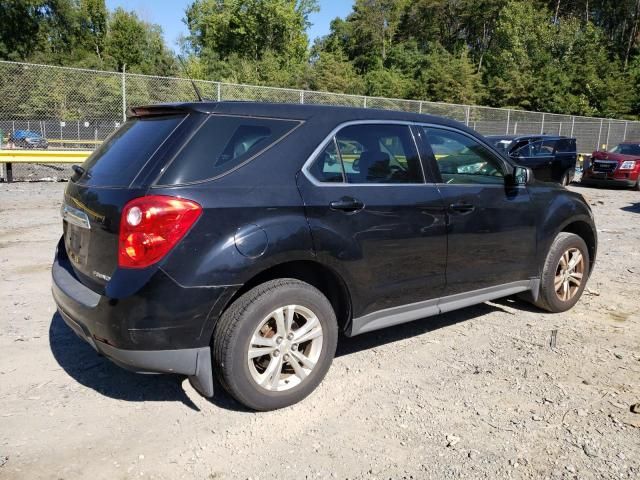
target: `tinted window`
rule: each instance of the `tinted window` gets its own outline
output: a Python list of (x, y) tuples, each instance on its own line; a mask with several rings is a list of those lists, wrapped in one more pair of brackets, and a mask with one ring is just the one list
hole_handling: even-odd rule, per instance
[(620, 144), (610, 151), (613, 153), (616, 153), (626, 155), (640, 155), (640, 144)]
[(533, 156), (553, 156), (555, 151), (556, 144), (556, 140), (541, 140), (531, 144), (532, 152)]
[(391, 125), (363, 124), (346, 127), (339, 131), (336, 137), (340, 155), (344, 166), (346, 178), (349, 183), (423, 183), (423, 177), (417, 152), (408, 126), (402, 125)]
[(126, 121), (123, 126), (101, 144), (85, 162), (84, 167), (87, 173), (80, 179), (80, 183), (87, 183), (92, 185), (113, 186), (128, 186), (153, 154), (163, 143), (185, 116), (164, 116), (162, 117), (133, 118)]
[(456, 132), (434, 128), (424, 127), (427, 139), (431, 147), (444, 183), (455, 184), (504, 184), (504, 174), (502, 164), (490, 151), (470, 137)]
[(575, 139), (560, 139), (556, 141), (556, 153), (576, 153), (576, 146)]
[(342, 163), (336, 146), (335, 139), (332, 139), (315, 161), (309, 171), (310, 171), (311, 175), (321, 182), (344, 182)]
[(223, 174), (249, 160), (268, 147), (272, 145), (300, 123), (296, 121), (252, 118), (217, 115), (211, 115), (168, 167), (158, 184), (180, 184), (210, 179)]

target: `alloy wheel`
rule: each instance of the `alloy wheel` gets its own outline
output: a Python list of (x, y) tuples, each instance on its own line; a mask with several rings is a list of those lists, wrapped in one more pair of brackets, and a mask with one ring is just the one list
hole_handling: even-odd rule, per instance
[(257, 385), (267, 390), (274, 391), (283, 391), (288, 390), (300, 384), (314, 369), (322, 352), (323, 334), (322, 326), (317, 316), (308, 308), (298, 305), (288, 305), (274, 310), (261, 321), (253, 333), (247, 353), (247, 359), (250, 373)]
[(564, 302), (571, 300), (578, 292), (582, 284), (585, 268), (585, 264), (584, 257), (580, 250), (576, 248), (570, 248), (564, 252), (560, 259), (556, 268), (556, 273), (554, 282), (554, 286), (557, 297)]

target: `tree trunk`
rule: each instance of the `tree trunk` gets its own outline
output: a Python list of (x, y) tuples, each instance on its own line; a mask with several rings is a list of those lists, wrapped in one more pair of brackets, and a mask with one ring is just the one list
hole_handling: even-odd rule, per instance
[(629, 59), (632, 49), (634, 45), (638, 29), (638, 25), (640, 14), (640, 0), (636, 0), (636, 6), (634, 14), (634, 18), (627, 44), (624, 61), (624, 69), (627, 69)]

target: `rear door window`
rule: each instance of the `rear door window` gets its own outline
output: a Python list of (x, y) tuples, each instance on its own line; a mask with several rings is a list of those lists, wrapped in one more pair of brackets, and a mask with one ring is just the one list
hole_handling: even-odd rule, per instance
[(257, 155), (272, 146), (299, 125), (300, 121), (217, 115), (211, 115), (176, 156), (157, 183), (161, 185), (169, 185), (190, 183), (213, 179), (238, 167), (249, 161)]
[(172, 133), (185, 117), (185, 115), (163, 116), (132, 118), (126, 121), (123, 126), (103, 142), (84, 163), (83, 167), (86, 172), (78, 182), (79, 183), (94, 186), (108, 186), (121, 187), (128, 186), (135, 178), (147, 162)]
[(362, 184), (375, 183), (424, 183), (423, 176), (417, 151), (408, 126), (391, 124), (361, 124), (344, 127), (335, 137), (343, 164), (346, 178), (348, 183)]

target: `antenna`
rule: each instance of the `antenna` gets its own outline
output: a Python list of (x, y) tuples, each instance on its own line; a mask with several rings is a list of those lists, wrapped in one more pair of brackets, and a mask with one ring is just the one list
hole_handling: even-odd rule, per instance
[(194, 89), (199, 102), (203, 102), (204, 101), (200, 92), (194, 80), (192, 79), (187, 70), (186, 65), (183, 59), (179, 54), (177, 57), (179, 60), (187, 77), (190, 81)]

